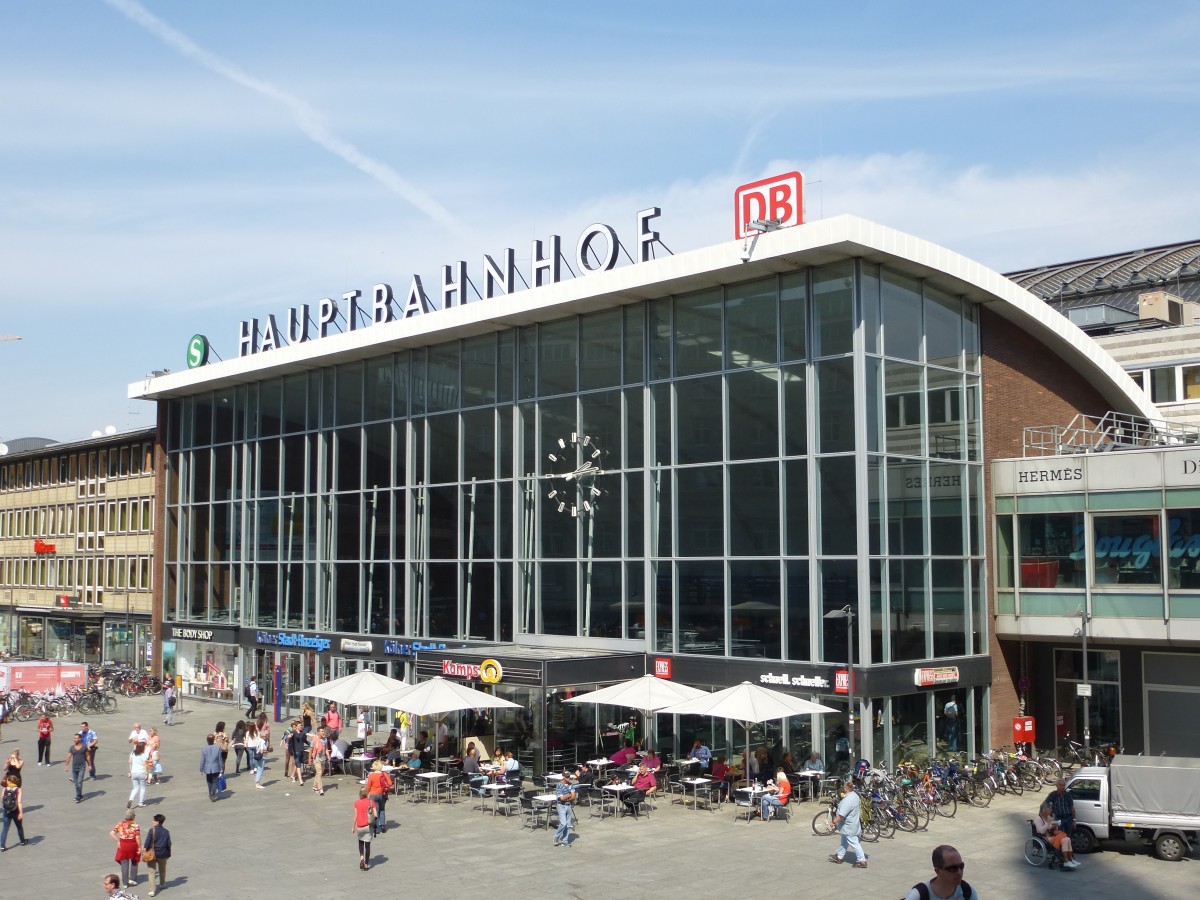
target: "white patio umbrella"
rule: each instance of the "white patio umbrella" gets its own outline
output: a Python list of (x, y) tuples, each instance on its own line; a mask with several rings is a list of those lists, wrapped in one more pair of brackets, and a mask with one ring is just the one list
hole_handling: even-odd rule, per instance
[(705, 691), (648, 674), (641, 677), (622, 682), (568, 699), (564, 702), (620, 706), (639, 710), (648, 721), (650, 716), (662, 708), (691, 699), (707, 696)]
[(517, 708), (521, 705), (437, 676), (414, 685), (405, 685), (401, 689), (373, 698), (370, 704), (403, 711), (420, 716), (427, 716), (473, 708)]
[(735, 720), (746, 728), (746, 758), (749, 758), (749, 732), (752, 724), (789, 717), (828, 712), (832, 713), (838, 710), (796, 696), (747, 682), (658, 710), (665, 714), (704, 715)]
[(383, 705), (373, 702), (375, 698), (411, 686), (405, 682), (379, 674), (373, 670), (366, 669), (317, 685), (290, 692), (288, 696), (302, 696), (329, 700), (346, 705), (378, 706)]

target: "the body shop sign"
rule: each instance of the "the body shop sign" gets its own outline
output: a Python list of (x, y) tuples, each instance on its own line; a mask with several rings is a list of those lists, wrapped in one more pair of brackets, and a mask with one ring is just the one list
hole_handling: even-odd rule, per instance
[(500, 682), (503, 676), (503, 669), (499, 662), (491, 658), (482, 660), (479, 664), (461, 663), (446, 659), (442, 660), (442, 672), (443, 676), (474, 680), (492, 684)]
[(919, 668), (914, 670), (914, 684), (918, 687), (929, 687), (948, 684), (956, 684), (959, 680), (959, 670), (957, 666), (947, 666), (945, 667)]

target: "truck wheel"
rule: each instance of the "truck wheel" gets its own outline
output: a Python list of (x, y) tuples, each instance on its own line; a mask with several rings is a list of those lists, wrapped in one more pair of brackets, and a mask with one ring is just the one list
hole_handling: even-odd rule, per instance
[(1182, 838), (1178, 834), (1169, 833), (1160, 835), (1155, 841), (1155, 853), (1161, 859), (1167, 861), (1179, 861), (1187, 854), (1187, 847)]
[(1084, 827), (1076, 827), (1071, 836), (1073, 852), (1077, 854), (1087, 854), (1093, 852), (1097, 849), (1097, 843), (1096, 839), (1091, 831)]

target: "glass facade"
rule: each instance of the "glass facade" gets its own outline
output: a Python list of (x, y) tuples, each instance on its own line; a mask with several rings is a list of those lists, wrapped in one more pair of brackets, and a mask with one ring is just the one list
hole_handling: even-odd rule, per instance
[(864, 666), (983, 653), (987, 646), (978, 572), (983, 556), (978, 322), (975, 306), (884, 267), (851, 261), (502, 331), (172, 400), (168, 412), (164, 602), (165, 619), (439, 639), (517, 641), (526, 635), (655, 652), (845, 664), (849, 650), (845, 622), (823, 616), (851, 604), (858, 609), (855, 663)]

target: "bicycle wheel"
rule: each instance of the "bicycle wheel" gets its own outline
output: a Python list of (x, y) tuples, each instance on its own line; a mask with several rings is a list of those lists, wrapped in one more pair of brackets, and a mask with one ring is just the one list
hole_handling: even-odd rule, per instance
[(100, 708), (103, 713), (113, 713), (117, 711), (117, 701), (115, 696), (111, 695), (105, 695), (100, 702)]
[(894, 838), (897, 828), (896, 820), (890, 810), (884, 809), (880, 817), (880, 821), (877, 824), (878, 830), (881, 837), (889, 839)]
[(988, 807), (995, 794), (993, 787), (986, 781), (972, 782), (974, 789), (971, 798), (972, 805), (982, 808)]
[(937, 815), (949, 818), (955, 816), (957, 809), (957, 800), (951, 790), (947, 789), (943, 789), (939, 793), (938, 801), (933, 810)]
[(812, 824), (812, 829), (817, 836), (826, 836), (835, 833), (833, 822), (834, 818), (835, 807), (830, 807), (818, 813), (814, 818)]
[(861, 824), (861, 839), (865, 841), (874, 843), (879, 840), (880, 833), (878, 824), (873, 820), (863, 820)]
[(1058, 761), (1049, 757), (1039, 757), (1037, 761), (1040, 771), (1042, 781), (1048, 785), (1056, 784), (1058, 780), (1062, 777), (1062, 768)]
[(912, 833), (918, 830), (919, 817), (916, 811), (909, 802), (905, 801), (895, 808), (897, 816), (896, 821), (897, 827), (901, 830)]
[(1024, 792), (1024, 788), (1019, 778), (1017, 777), (1015, 772), (1010, 771), (1005, 774), (1004, 779), (1007, 789), (1017, 796), (1022, 796)]

